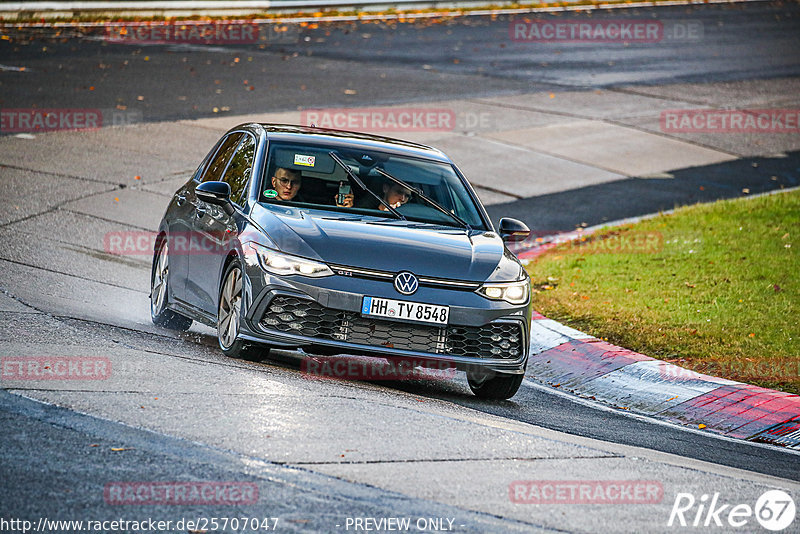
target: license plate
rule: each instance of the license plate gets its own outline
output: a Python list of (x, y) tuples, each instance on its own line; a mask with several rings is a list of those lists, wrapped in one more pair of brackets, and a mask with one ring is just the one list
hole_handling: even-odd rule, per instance
[(447, 324), (449, 316), (449, 306), (443, 306), (413, 302), (403, 301), (367, 296), (363, 298), (362, 309), (362, 315), (375, 316), (419, 322), (439, 324)]

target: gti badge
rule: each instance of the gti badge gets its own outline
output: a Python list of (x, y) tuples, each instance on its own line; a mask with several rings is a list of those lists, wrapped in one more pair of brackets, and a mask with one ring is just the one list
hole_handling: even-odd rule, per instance
[(416, 292), (419, 286), (419, 283), (416, 277), (412, 272), (404, 271), (397, 274), (394, 279), (394, 288), (400, 293), (404, 295), (410, 295)]

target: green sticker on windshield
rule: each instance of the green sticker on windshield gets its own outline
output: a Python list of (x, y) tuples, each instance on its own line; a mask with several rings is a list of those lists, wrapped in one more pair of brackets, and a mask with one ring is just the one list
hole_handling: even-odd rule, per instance
[(267, 198), (273, 198), (277, 197), (278, 194), (276, 190), (268, 189), (263, 192), (263, 195)]

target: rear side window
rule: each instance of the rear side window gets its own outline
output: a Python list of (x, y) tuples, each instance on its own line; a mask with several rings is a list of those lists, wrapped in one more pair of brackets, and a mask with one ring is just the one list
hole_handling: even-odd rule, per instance
[(246, 195), (247, 186), (251, 173), (255, 152), (255, 139), (250, 135), (245, 134), (236, 152), (226, 170), (223, 181), (229, 184), (231, 189), (231, 200), (240, 206), (244, 205), (244, 199)]
[(222, 144), (208, 167), (205, 174), (201, 179), (202, 182), (213, 181), (220, 181), (228, 163), (244, 133), (240, 132), (236, 132), (228, 136)]

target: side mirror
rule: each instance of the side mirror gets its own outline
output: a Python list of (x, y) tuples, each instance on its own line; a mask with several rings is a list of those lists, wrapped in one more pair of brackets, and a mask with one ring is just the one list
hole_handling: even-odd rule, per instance
[(232, 215), (235, 211), (230, 200), (230, 186), (226, 182), (216, 181), (210, 181), (199, 184), (195, 189), (195, 193), (199, 199), (210, 204), (221, 206), (228, 215)]
[(499, 222), (499, 234), (504, 242), (521, 242), (528, 238), (531, 232), (526, 224), (518, 220), (511, 218), (501, 218)]

